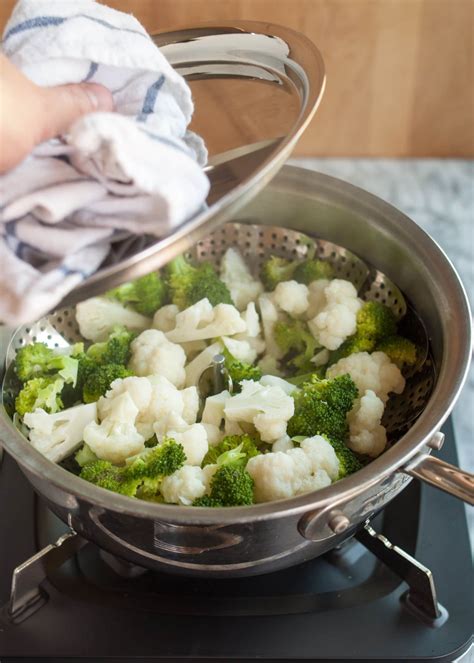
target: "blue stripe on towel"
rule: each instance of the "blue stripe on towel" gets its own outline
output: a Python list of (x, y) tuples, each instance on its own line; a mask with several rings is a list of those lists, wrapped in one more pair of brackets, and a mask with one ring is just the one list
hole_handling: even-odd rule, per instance
[(142, 109), (137, 119), (138, 121), (142, 122), (146, 121), (147, 116), (153, 112), (154, 107), (159, 91), (163, 85), (165, 81), (165, 76), (162, 74), (148, 89), (146, 93)]
[(170, 146), (187, 155), (194, 158), (194, 153), (191, 148), (186, 146), (166, 137), (153, 133), (144, 128), (140, 127), (141, 131), (151, 139), (164, 144)]
[(66, 276), (73, 275), (77, 274), (81, 276), (85, 279), (89, 277), (90, 276), (90, 272), (83, 271), (78, 269), (73, 269), (64, 264), (62, 264), (57, 267), (58, 271)]
[(129, 28), (118, 27), (102, 19), (84, 14), (79, 14), (67, 17), (53, 16), (41, 16), (32, 18), (22, 22), (11, 28), (4, 37), (3, 42), (6, 42), (8, 38), (18, 33), (32, 29), (59, 25), (66, 21), (78, 18), (83, 18), (97, 23), (109, 29), (132, 33), (145, 38), (150, 39), (147, 34), (137, 30)]
[(83, 80), (83, 82), (87, 82), (88, 81), (94, 76), (98, 69), (99, 64), (95, 62), (91, 62), (89, 70), (86, 76)]

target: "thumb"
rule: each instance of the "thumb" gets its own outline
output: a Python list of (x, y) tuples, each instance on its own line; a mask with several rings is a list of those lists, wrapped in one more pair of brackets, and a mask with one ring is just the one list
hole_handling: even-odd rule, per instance
[(101, 85), (84, 83), (59, 86), (47, 88), (42, 88), (40, 93), (42, 97), (44, 112), (41, 141), (43, 141), (65, 133), (75, 121), (85, 114), (98, 111), (113, 111), (113, 101), (111, 93)]

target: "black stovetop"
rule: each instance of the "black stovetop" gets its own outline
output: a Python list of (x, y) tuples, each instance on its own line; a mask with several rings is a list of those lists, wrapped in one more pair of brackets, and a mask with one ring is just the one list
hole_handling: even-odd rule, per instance
[[(414, 481), (374, 520), (371, 526), (432, 570), (440, 602), (449, 611), (449, 619), (439, 628), (429, 628), (404, 609), (400, 598), (407, 586), (355, 540), (328, 555), (287, 570), (248, 579), (202, 580), (149, 572), (133, 579), (116, 576), (95, 546), (88, 545), (43, 584), (48, 600), (38, 611), (20, 623), (11, 623), (6, 610), (0, 611), (0, 661), (77, 661), (112, 662), (209, 660), (215, 662), (261, 659), (268, 661), (453, 661), (469, 648), (474, 621), (472, 560), (463, 503)], [(66, 529), (39, 501), (13, 461), (7, 456), (0, 468), (0, 607), (8, 602), (12, 569), (56, 538)], [(451, 463), (458, 462), (451, 422), (445, 426), (446, 443), (438, 455)]]

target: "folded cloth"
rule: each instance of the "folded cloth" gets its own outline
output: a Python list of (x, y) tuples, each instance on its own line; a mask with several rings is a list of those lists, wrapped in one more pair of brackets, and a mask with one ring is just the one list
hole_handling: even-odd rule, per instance
[(202, 140), (187, 130), (193, 110), (190, 91), (184, 80), (171, 66), (135, 18), (90, 0), (19, 0), (4, 30), (2, 52), (38, 85), (48, 86), (87, 81), (104, 85), (113, 93), (115, 113), (93, 113), (79, 119), (66, 134), (41, 145), (17, 167), (0, 178), (0, 321), (12, 325), (37, 319), (53, 308), (65, 295), (98, 269), (107, 256), (108, 262), (123, 255), (125, 237), (147, 235), (164, 236), (202, 208), (210, 185), (201, 167), (208, 157)]

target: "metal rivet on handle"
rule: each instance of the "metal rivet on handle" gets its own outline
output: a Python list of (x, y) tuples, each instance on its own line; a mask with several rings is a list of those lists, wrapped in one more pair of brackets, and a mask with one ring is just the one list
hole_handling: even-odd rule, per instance
[(341, 512), (335, 511), (331, 517), (328, 522), (328, 526), (335, 534), (339, 534), (346, 530), (350, 526), (350, 521), (348, 517)]
[(445, 435), (441, 432), (436, 432), (432, 437), (427, 443), (427, 446), (434, 450), (440, 450), (442, 447), (444, 443), (445, 439)]

